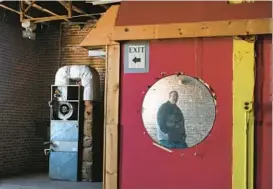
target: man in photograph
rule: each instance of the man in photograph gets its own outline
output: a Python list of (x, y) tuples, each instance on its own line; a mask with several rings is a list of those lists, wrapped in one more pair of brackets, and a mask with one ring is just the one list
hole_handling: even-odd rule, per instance
[(158, 127), (157, 136), (160, 144), (165, 147), (170, 148), (187, 148), (186, 139), (185, 127), (184, 122), (184, 117), (182, 112), (178, 106), (177, 105), (178, 98), (179, 96), (177, 91), (171, 91), (169, 94), (169, 100), (161, 105), (158, 111), (157, 116), (157, 121)]

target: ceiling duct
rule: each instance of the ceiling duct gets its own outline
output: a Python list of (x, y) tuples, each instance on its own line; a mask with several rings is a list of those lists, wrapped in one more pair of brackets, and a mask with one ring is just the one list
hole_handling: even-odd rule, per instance
[(86, 0), (86, 3), (92, 3), (94, 5), (104, 5), (108, 4), (117, 3), (121, 2), (121, 0)]
[(96, 94), (96, 91), (98, 90), (94, 90), (95, 84), (92, 82), (94, 82), (93, 73), (89, 66), (85, 65), (71, 65), (67, 66), (64, 66), (58, 69), (58, 70), (55, 75), (55, 85), (59, 85), (60, 86), (65, 85), (69, 85), (70, 79), (75, 80), (80, 80), (81, 82), (81, 84), (84, 88), (83, 96), (83, 100), (97, 100), (99, 95)]

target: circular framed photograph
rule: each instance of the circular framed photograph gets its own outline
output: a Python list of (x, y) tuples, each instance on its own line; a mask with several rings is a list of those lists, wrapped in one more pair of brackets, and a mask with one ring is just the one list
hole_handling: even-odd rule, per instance
[(169, 148), (187, 148), (195, 146), (204, 140), (209, 134), (214, 124), (216, 113), (216, 103), (215, 96), (211, 91), (209, 86), (199, 79), (183, 74), (166, 76), (159, 80), (150, 87), (144, 98), (142, 106), (142, 118), (145, 129), (146, 128), (147, 132), (155, 142), (164, 147)]

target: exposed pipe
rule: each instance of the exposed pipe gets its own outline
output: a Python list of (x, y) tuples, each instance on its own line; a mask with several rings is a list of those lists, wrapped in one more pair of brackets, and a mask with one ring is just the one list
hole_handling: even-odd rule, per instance
[(64, 66), (58, 69), (55, 76), (55, 85), (69, 85), (69, 81), (70, 79), (75, 80), (81, 80), (81, 85), (84, 87), (83, 98), (84, 101), (89, 101), (94, 100), (94, 90), (92, 90), (93, 88), (93, 75), (91, 70), (89, 66), (85, 65), (72, 65), (70, 66)]

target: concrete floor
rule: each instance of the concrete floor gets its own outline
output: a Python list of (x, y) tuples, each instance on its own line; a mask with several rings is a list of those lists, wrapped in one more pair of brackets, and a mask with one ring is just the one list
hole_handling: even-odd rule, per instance
[(54, 181), (49, 179), (47, 175), (29, 175), (25, 176), (17, 177), (5, 179), (0, 179), (0, 189), (102, 189), (102, 183), (90, 182), (79, 182), (59, 181)]

